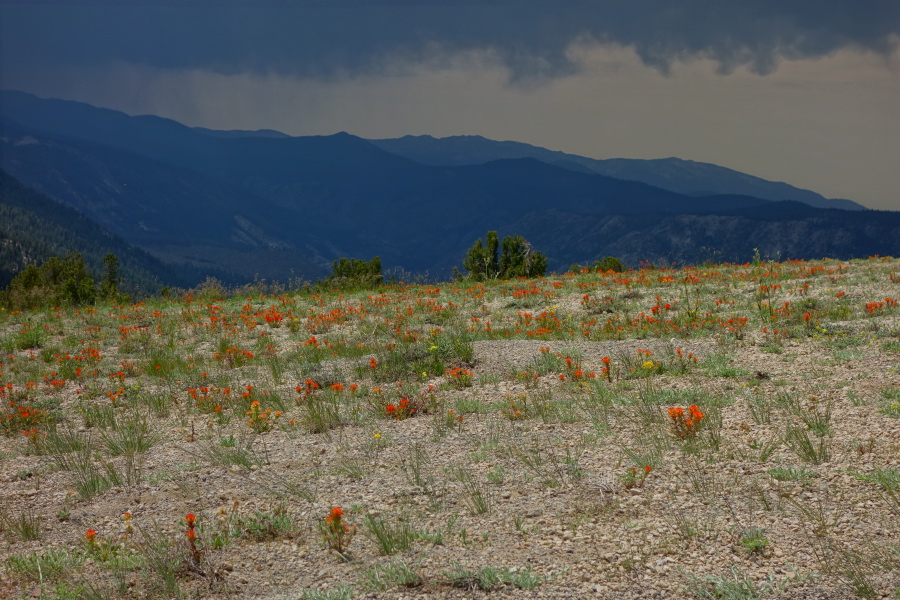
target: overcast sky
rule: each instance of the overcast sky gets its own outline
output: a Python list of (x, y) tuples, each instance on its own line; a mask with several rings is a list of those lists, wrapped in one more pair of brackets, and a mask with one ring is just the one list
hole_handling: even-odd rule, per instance
[(196, 0), (28, 2), (0, 2), (0, 87), (85, 102), (134, 114), (157, 114), (191, 125), (222, 129), (276, 129), (296, 136), (344, 131), (372, 139), (422, 133), (437, 136), (476, 134), (499, 140), (515, 140), (596, 158), (656, 158), (672, 156), (713, 163), (880, 208), (900, 210), (900, 0), (562, 0), (528, 1), (404, 0), (210, 1)]

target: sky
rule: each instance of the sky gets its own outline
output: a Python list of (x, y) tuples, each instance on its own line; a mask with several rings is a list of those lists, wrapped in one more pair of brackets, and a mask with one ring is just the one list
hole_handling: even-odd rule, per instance
[(133, 114), (156, 114), (190, 125), (219, 129), (274, 129), (293, 135), (319, 135), (344, 131), (367, 138), (468, 135), (523, 142), (595, 158), (680, 158), (708, 162), (881, 209), (900, 210), (900, 1), (896, 0), (431, 0), (182, 0), (0, 1), (0, 87), (84, 102)]

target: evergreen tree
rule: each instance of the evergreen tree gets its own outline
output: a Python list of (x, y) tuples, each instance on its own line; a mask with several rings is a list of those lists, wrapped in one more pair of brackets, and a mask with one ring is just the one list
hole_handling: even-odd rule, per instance
[[(547, 257), (542, 253), (534, 249), (529, 242), (519, 235), (504, 237), (500, 244), (496, 231), (489, 231), (486, 236), (487, 246), (479, 239), (467, 252), (462, 263), (470, 278), (477, 280), (494, 279), (492, 278), (506, 279), (517, 277), (537, 277), (542, 276), (546, 273), (547, 265)], [(502, 253), (498, 258), (498, 251), (502, 246)]]
[(66, 304), (77, 306), (93, 304), (97, 295), (95, 282), (88, 272), (82, 256), (78, 251), (72, 251), (61, 264), (60, 279), (55, 282), (57, 286), (61, 284), (62, 288), (62, 297)]
[(102, 299), (110, 299), (118, 296), (119, 292), (119, 262), (117, 256), (112, 253), (108, 253), (104, 258), (104, 274), (100, 286), (100, 290), (99, 294)]
[(503, 278), (524, 277), (539, 277), (545, 274), (547, 267), (547, 259), (544, 254), (533, 249), (530, 243), (520, 235), (504, 237), (502, 244), (502, 255), (500, 261), (500, 271)]
[(95, 282), (88, 272), (82, 256), (78, 251), (72, 251), (62, 260), (54, 256), (49, 258), (39, 267), (29, 265), (14, 277), (7, 289), (3, 292), (2, 301), (12, 309), (26, 309), (34, 307), (61, 306), (80, 306), (93, 304), (97, 296)]

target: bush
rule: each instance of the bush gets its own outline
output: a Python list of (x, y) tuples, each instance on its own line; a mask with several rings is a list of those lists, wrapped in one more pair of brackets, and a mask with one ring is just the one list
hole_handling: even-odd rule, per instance
[(624, 263), (619, 258), (608, 256), (600, 260), (595, 261), (595, 268), (600, 271), (606, 272), (608, 271), (623, 272), (625, 269)]
[(342, 258), (333, 262), (331, 274), (325, 280), (328, 284), (343, 289), (362, 289), (376, 287), (383, 284), (383, 277), (381, 261), (380, 257), (376, 256), (369, 261), (353, 258)]
[(29, 265), (12, 280), (9, 286), (2, 296), (2, 303), (12, 310), (23, 310), (35, 307), (78, 306), (93, 304), (98, 296), (94, 280), (87, 271), (84, 261), (80, 253), (73, 251), (63, 259), (51, 257), (40, 266)]
[[(547, 265), (547, 257), (539, 251), (533, 249), (530, 243), (519, 235), (507, 236), (500, 242), (496, 231), (488, 231), (485, 245), (480, 238), (467, 252), (462, 265), (468, 272), (469, 277), (476, 280), (495, 279), (508, 279), (518, 277), (540, 277), (546, 273)], [(498, 257), (498, 252), (502, 247), (502, 253)]]

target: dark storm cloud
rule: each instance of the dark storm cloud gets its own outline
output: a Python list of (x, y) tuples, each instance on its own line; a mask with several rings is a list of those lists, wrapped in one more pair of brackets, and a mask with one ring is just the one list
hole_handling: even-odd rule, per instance
[(45, 4), (31, 2), (1, 6), (6, 69), (28, 69), (52, 64), (101, 65), (113, 60), (164, 68), (200, 68), (226, 74), (241, 72), (272, 72), (324, 78), (347, 74), (377, 73), (407, 64), (427, 63), (438, 64), (466, 51), (487, 51), (504, 63), (516, 79), (565, 75), (578, 69), (566, 51), (575, 40), (610, 42), (633, 47), (645, 63), (665, 72), (674, 61), (696, 58), (713, 59), (723, 73), (743, 65), (762, 75), (772, 71), (781, 59), (818, 58), (848, 46), (884, 54), (894, 51), (900, 34), (900, 3), (896, 0), (682, 0), (612, 0), (541, 2), (496, 0), (492, 2), (408, 1), (385, 2), (337, 0), (326, 2), (209, 2), (109, 2)]

